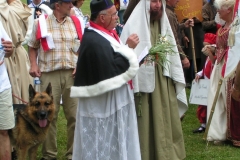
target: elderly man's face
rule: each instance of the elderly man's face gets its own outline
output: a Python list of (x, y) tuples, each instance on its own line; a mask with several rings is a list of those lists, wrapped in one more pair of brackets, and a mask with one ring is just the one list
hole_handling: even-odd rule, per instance
[(162, 15), (162, 1), (160, 0), (151, 0), (150, 5), (150, 13), (151, 19), (156, 20), (160, 19)]
[(101, 18), (103, 18), (102, 20), (104, 28), (108, 30), (112, 30), (113, 29), (117, 26), (118, 20), (119, 16), (118, 18), (117, 12), (118, 13), (115, 6), (113, 5), (111, 8), (107, 9), (107, 13), (106, 14), (102, 14), (99, 16), (104, 16)]

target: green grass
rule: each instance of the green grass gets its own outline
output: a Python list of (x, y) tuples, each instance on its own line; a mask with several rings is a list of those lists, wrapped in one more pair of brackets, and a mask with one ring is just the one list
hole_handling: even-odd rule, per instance
[[(193, 135), (192, 130), (197, 128), (200, 125), (196, 116), (196, 111), (197, 107), (198, 106), (189, 104), (189, 108), (185, 115), (185, 117), (182, 123), (183, 132), (184, 136), (185, 146), (187, 156), (185, 160), (238, 160), (240, 159), (240, 155), (239, 148), (234, 147), (230, 144), (226, 144), (222, 146), (216, 146), (212, 144), (207, 144), (207, 142), (203, 140), (203, 134), (194, 134)], [(66, 149), (66, 122), (62, 109), (61, 109), (59, 114), (58, 123), (58, 133), (57, 137), (58, 149), (58, 159), (60, 160), (64, 160), (64, 156)], [(40, 160), (41, 154), (40, 149), (39, 147), (38, 157)], [(187, 94), (188, 96), (190, 92), (191, 91), (187, 89)]]
[(85, 0), (83, 6), (82, 4), (81, 9), (84, 15), (86, 14), (90, 15), (90, 1), (92, 0)]
[[(240, 155), (239, 148), (234, 147), (230, 144), (226, 144), (222, 146), (218, 146), (211, 144), (207, 144), (207, 142), (203, 140), (203, 134), (194, 134), (193, 135), (192, 130), (197, 128), (198, 126), (199, 128), (199, 123), (197, 118), (196, 116), (196, 112), (197, 106), (195, 105), (189, 104), (189, 108), (185, 115), (186, 115), (182, 123), (186, 152), (187, 156), (185, 160), (238, 160), (240, 159)], [(187, 89), (187, 95), (189, 95), (191, 91)]]
[[(239, 160), (240, 158), (240, 153), (239, 148), (234, 147), (230, 144), (226, 144), (222, 146), (216, 146), (212, 144), (207, 144), (207, 142), (203, 140), (203, 134), (194, 134), (193, 135), (192, 130), (197, 128), (200, 125), (196, 116), (196, 112), (197, 106), (195, 105), (189, 104), (189, 108), (185, 115), (185, 116), (182, 122), (183, 133), (184, 135), (185, 147), (187, 156), (186, 156), (185, 160)], [(58, 123), (58, 133), (57, 137), (58, 149), (58, 159), (60, 160), (64, 160), (64, 156), (66, 149), (66, 122), (62, 109), (61, 109), (59, 114)], [(42, 157), (41, 156), (40, 149), (39, 147), (38, 158)], [(189, 89), (186, 89), (187, 95), (191, 94)]]
[[(183, 121), (182, 120), (182, 125), (185, 143), (185, 147), (187, 156), (185, 160), (239, 160), (240, 158), (240, 153), (239, 149), (228, 144), (221, 146), (216, 146), (212, 144), (207, 144), (203, 139), (203, 134), (194, 134), (193, 135), (192, 130), (197, 128), (200, 125), (196, 116), (196, 111), (197, 107), (198, 106), (189, 104), (189, 108), (185, 115), (185, 117)], [(58, 145), (58, 159), (60, 160), (64, 160), (64, 155), (66, 151), (66, 140), (67, 142), (66, 133), (67, 133), (66, 128), (66, 122), (62, 109), (61, 109), (59, 114), (58, 123), (57, 129), (58, 129), (57, 141)], [(83, 5), (81, 8), (83, 13), (85, 14), (89, 14), (90, 16), (90, 10), (89, 8), (90, 0), (85, 0)], [(40, 151), (41, 147), (39, 147), (38, 158), (42, 157), (41, 156), (41, 152)], [(187, 94), (188, 96), (190, 92), (187, 88)]]

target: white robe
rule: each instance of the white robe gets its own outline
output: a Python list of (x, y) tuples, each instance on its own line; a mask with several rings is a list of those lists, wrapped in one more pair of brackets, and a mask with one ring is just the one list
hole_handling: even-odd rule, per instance
[(79, 98), (79, 102), (77, 111), (77, 115), (74, 141), (73, 154), (72, 160), (140, 160), (141, 158), (138, 132), (136, 114), (134, 101), (133, 92), (127, 84), (126, 84), (119, 88), (101, 95), (93, 97)]
[[(135, 75), (138, 69), (138, 64), (137, 59), (134, 53), (129, 51), (120, 52), (125, 58), (129, 60), (130, 65), (130, 69), (117, 77), (118, 81), (117, 85), (112, 83), (111, 79), (116, 79), (116, 77), (105, 80), (108, 82), (102, 81), (92, 86), (81, 86), (83, 87), (75, 86), (71, 87), (71, 97), (79, 97), (79, 101), (77, 110), (73, 151), (72, 159), (75, 160), (141, 160), (141, 157), (137, 121), (133, 92), (127, 82), (130, 79)], [(118, 42), (113, 38), (107, 34), (91, 27), (88, 27), (101, 35), (109, 41), (113, 49), (119, 51), (126, 46)], [(99, 87), (99, 83), (107, 84), (103, 88)], [(123, 82), (123, 85), (117, 86)], [(102, 89), (99, 92), (98, 89)]]
[[(209, 129), (207, 137), (208, 142), (209, 141), (224, 141), (226, 140), (227, 124), (227, 120), (226, 101), (226, 88), (227, 84), (226, 80), (223, 80), (219, 94), (214, 112)], [(208, 121), (215, 95), (218, 87), (218, 83), (221, 77), (221, 72), (223, 64), (223, 61), (217, 65), (215, 64), (211, 75), (210, 82), (208, 97), (207, 117), (207, 121)]]

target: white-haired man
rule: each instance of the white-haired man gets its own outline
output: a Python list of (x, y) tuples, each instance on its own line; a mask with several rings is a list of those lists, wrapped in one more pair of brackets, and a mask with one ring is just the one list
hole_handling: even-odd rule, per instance
[(79, 97), (74, 141), (73, 160), (104, 160), (108, 159), (123, 160), (141, 160), (137, 124), (131, 80), (136, 74), (139, 67), (137, 58), (132, 48), (136, 47), (139, 41), (138, 37), (135, 33), (127, 37), (126, 44), (121, 42), (114, 29), (118, 20), (117, 11), (111, 0), (92, 0), (90, 4), (91, 13), (90, 26), (85, 30), (80, 49), (74, 85), (71, 89), (71, 97)]

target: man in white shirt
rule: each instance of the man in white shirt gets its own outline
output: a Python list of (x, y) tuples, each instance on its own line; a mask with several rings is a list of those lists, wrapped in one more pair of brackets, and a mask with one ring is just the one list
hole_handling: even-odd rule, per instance
[(14, 115), (12, 105), (12, 98), (11, 85), (9, 80), (7, 71), (4, 62), (4, 58), (2, 57), (10, 57), (13, 51), (13, 48), (12, 43), (10, 39), (4, 29), (0, 20), (0, 39), (1, 37), (0, 46), (0, 96), (0, 143), (1, 141), (0, 150), (0, 159), (3, 160), (10, 160), (11, 158), (11, 152), (10, 141), (8, 133), (8, 130), (14, 127), (15, 124), (14, 119)]

